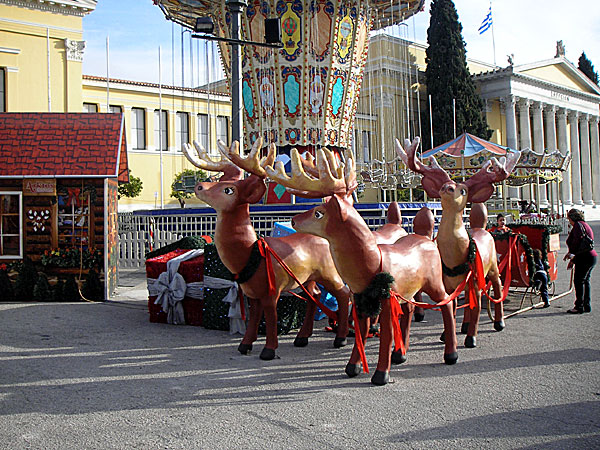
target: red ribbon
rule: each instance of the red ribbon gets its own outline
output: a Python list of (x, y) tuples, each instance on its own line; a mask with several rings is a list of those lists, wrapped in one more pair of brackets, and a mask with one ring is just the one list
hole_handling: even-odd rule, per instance
[(81, 206), (80, 205), (80, 193), (81, 189), (79, 188), (67, 188), (68, 198), (67, 202), (67, 206), (71, 206), (74, 205), (77, 207)]
[(484, 293), (489, 300), (495, 303), (503, 302), (506, 298), (511, 284), (512, 278), (512, 263), (513, 255), (512, 250), (516, 247), (518, 236), (514, 234), (509, 240), (509, 245), (507, 253), (500, 263), (498, 269), (500, 274), (505, 271), (504, 283), (503, 290), (501, 298), (497, 300), (490, 297), (487, 293), (491, 285), (491, 280), (487, 285)]
[(400, 328), (399, 319), (403, 313), (399, 302), (402, 296), (391, 290), (390, 300), (389, 298), (392, 318), (393, 332), (394, 333), (395, 349), (396, 353), (399, 349), (403, 355), (407, 354), (404, 344), (402, 333)]
[(355, 332), (355, 340), (362, 364), (364, 372), (369, 373), (368, 363), (367, 363), (365, 351), (361, 335), (360, 327), (360, 323), (358, 318), (358, 314), (354, 305), (352, 309), (352, 313), (355, 326), (354, 328)]
[(287, 265), (270, 247), (264, 239), (260, 238), (258, 241), (258, 246), (261, 256), (265, 257), (269, 289), (269, 295), (274, 295), (276, 290), (275, 285), (275, 277), (272, 262), (269, 255), (272, 255), (275, 259), (288, 274), (302, 289), (308, 296), (327, 316), (333, 320), (338, 320), (337, 314), (333, 311), (322, 304), (319, 300), (312, 296)]

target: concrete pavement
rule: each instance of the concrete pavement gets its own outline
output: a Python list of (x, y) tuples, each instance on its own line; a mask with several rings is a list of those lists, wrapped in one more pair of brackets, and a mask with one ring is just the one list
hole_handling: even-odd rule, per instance
[[(391, 370), (395, 383), (382, 387), (371, 386), (367, 373), (349, 380), (343, 372), (352, 347), (333, 349), (333, 335), (324, 331), (325, 321), (318, 322), (308, 348), (294, 348), (294, 334), (280, 337), (279, 359), (265, 363), (258, 358), (265, 337), (260, 337), (251, 356), (242, 356), (235, 350), (242, 337), (198, 327), (155, 324), (148, 322), (144, 273), (122, 273), (116, 301), (101, 303), (0, 303), (0, 449), (233, 449), (395, 448), (426, 449), (600, 448), (600, 301), (600, 271), (594, 269), (592, 313), (574, 316), (564, 312), (572, 306), (573, 294), (552, 302), (551, 308), (532, 310), (506, 320), (508, 328), (497, 334), (483, 312), (477, 349), (465, 349), (459, 334), (459, 362), (454, 366), (443, 365), (443, 346), (438, 339), (442, 329), (440, 312), (427, 311), (425, 322), (413, 323), (408, 362)], [(373, 370), (376, 363), (378, 339), (369, 339), (365, 352)], [(568, 290), (568, 274), (561, 260), (557, 292)], [(595, 222), (594, 230), (600, 237), (600, 222)]]

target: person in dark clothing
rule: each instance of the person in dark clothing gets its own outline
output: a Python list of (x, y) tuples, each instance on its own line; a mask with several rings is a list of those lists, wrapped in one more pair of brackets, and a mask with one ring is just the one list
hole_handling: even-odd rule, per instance
[(577, 314), (591, 312), (591, 302), (590, 281), (591, 273), (597, 261), (597, 252), (592, 248), (582, 248), (587, 236), (593, 241), (594, 238), (592, 229), (584, 220), (584, 215), (583, 211), (576, 209), (572, 209), (567, 213), (567, 217), (572, 228), (566, 241), (569, 251), (563, 259), (569, 261), (567, 268), (570, 269), (574, 267), (574, 277), (573, 281), (575, 289), (576, 298), (574, 308), (567, 311), (568, 313)]
[(497, 222), (497, 224), (491, 228), (490, 228), (489, 232), (493, 232), (502, 233), (510, 232), (512, 230), (507, 226), (506, 225), (506, 221), (505, 216), (501, 213), (499, 213), (496, 218)]
[(549, 302), (548, 287), (548, 275), (547, 271), (548, 267), (544, 262), (542, 258), (542, 254), (541, 250), (537, 249), (533, 249), (534, 262), (536, 271), (533, 277), (534, 286), (540, 293), (543, 303), (543, 308), (546, 308), (550, 306)]

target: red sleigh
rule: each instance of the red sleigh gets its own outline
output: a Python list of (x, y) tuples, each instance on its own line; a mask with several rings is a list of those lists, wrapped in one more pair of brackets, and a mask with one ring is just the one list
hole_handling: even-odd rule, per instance
[[(548, 267), (548, 291), (551, 301), (567, 294), (571, 291), (556, 295), (556, 281), (558, 274), (557, 253), (560, 249), (559, 229), (555, 226), (538, 224), (510, 224), (511, 233), (492, 233), (500, 265), (511, 254), (510, 275), (507, 269), (501, 271), (501, 279), (503, 284), (510, 282), (510, 289), (505, 308), (512, 310), (506, 317), (531, 309), (541, 304), (538, 292), (531, 281), (531, 276), (534, 271), (532, 249), (541, 249), (542, 256)], [(530, 305), (525, 306), (527, 299)], [(490, 314), (490, 305), (488, 309)]]

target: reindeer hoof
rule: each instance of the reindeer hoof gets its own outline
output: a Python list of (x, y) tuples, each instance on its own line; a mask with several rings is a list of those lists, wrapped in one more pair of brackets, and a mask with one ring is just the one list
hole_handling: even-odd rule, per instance
[(457, 362), (458, 358), (458, 353), (456, 352), (451, 352), (453, 353), (445, 354), (444, 355), (444, 360), (445, 364), (449, 365), (453, 365)]
[(422, 322), (424, 319), (424, 314), (420, 313), (414, 313), (414, 321), (417, 322)]
[(465, 347), (468, 348), (475, 348), (477, 345), (475, 336), (466, 336), (464, 343)]
[(461, 326), (461, 334), (466, 334), (468, 333), (469, 323), (470, 322), (463, 322)]
[(348, 363), (345, 368), (345, 373), (346, 373), (348, 377), (352, 378), (358, 376), (361, 372), (363, 367), (359, 364), (354, 364)]
[(343, 347), (347, 345), (347, 339), (342, 337), (337, 337), (334, 339), (333, 346), (335, 348), (339, 348)]
[(407, 359), (406, 355), (402, 354), (401, 351), (395, 352), (397, 351), (393, 351), (391, 357), (391, 363), (394, 364), (401, 364), (407, 361)]
[(390, 382), (390, 379), (389, 372), (387, 372), (376, 370), (374, 374), (371, 379), (371, 383), (378, 386), (382, 386)]
[(272, 360), (275, 358), (275, 349), (263, 348), (259, 357), (260, 357), (261, 360), (267, 360), (265, 361)]
[(500, 331), (502, 331), (505, 327), (505, 323), (503, 319), (499, 321), (494, 321), (494, 329), (499, 332)]
[(445, 343), (445, 331), (441, 333), (440, 338), (439, 338), (442, 343)]
[(293, 344), (296, 347), (305, 347), (308, 345), (309, 341), (308, 337), (296, 337)]
[(247, 344), (241, 343), (238, 347), (238, 351), (243, 355), (247, 355), (251, 352), (252, 348), (252, 344)]

